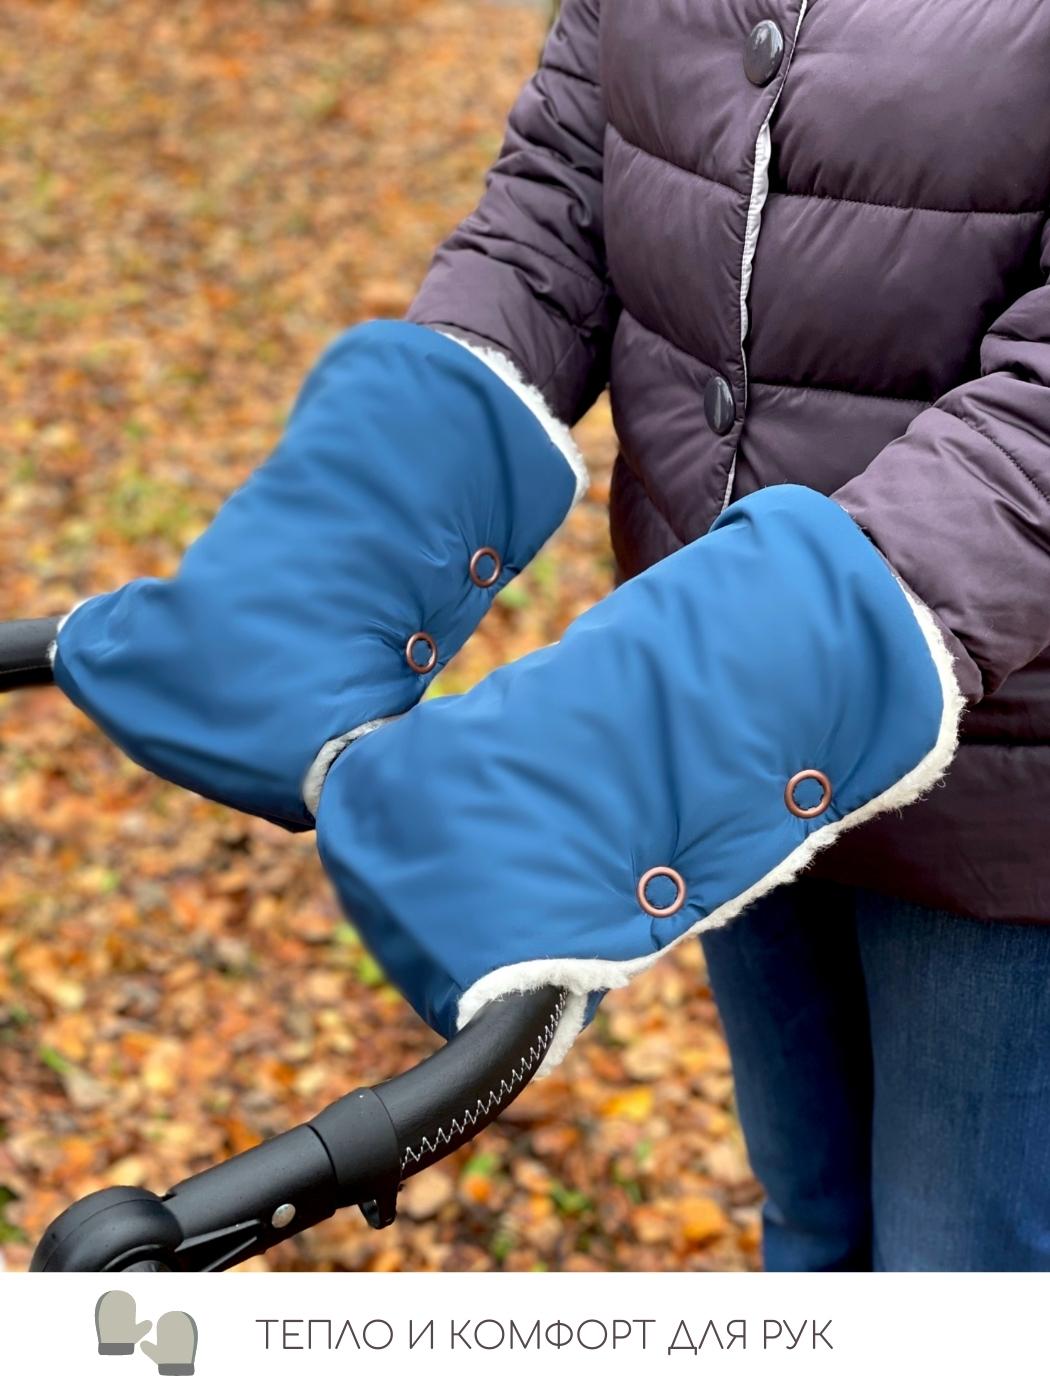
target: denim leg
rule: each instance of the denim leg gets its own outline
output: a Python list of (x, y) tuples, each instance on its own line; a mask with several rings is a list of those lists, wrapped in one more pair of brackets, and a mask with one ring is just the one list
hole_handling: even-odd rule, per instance
[(734, 1069), (738, 1107), (753, 1169), (767, 1193), (764, 1238), (765, 1266), (770, 1271), (870, 1270), (871, 1266), (870, 1149), (872, 1072), (864, 981), (853, 925), (852, 892), (806, 879), (773, 892), (724, 929), (705, 935), (703, 941), (711, 982), (726, 1033)]
[(969, 920), (864, 892), (856, 898), (857, 936), (867, 983), (874, 1066), (873, 1161), (874, 1265), (883, 1270), (964, 1270), (1025, 1271), (1050, 1269), (1050, 928)]

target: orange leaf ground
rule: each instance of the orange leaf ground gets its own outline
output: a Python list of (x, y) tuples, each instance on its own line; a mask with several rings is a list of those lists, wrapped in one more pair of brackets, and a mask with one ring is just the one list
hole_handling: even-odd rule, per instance
[[(545, 23), (544, 5), (469, 0), (9, 0), (0, 18), (0, 310), (0, 612), (8, 617), (63, 611), (79, 598), (145, 572), (167, 572), (222, 499), (270, 449), (304, 372), (327, 340), (350, 321), (402, 312), (439, 237), (471, 206), (513, 96), (536, 59)], [(435, 1044), (342, 922), (310, 843), (192, 798), (135, 770), (54, 692), (0, 699), (0, 1248), (7, 1268), (26, 1268), (35, 1235), (72, 1198), (109, 1182), (164, 1186), (306, 1117), (349, 1088), (396, 1073)], [(563, 1070), (532, 1089), (479, 1141), (405, 1189), (400, 1224), (376, 1235), (350, 1212), (247, 1267), (283, 1269), (741, 1269), (757, 1265), (757, 1198), (734, 1119), (728, 1061), (694, 946), (612, 997)], [(441, 685), (465, 687), (494, 665), (551, 640), (612, 581), (604, 509), (614, 440), (604, 401), (579, 430), (596, 480), (587, 501), (526, 576), (511, 587)]]

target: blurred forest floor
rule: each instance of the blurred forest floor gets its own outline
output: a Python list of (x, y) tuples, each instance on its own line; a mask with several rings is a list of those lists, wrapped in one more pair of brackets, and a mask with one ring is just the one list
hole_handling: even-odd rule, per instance
[[(0, 616), (52, 614), (134, 575), (169, 571), (224, 497), (270, 450), (302, 377), (326, 341), (351, 321), (402, 313), (437, 241), (472, 205), (513, 97), (539, 53), (547, 6), (473, 0), (6, 0), (0, 25)], [(109, 1183), (165, 1185), (304, 1119), (345, 1091), (404, 1069), (437, 1043), (382, 978), (326, 889), (311, 842), (211, 805), (143, 775), (54, 692), (0, 698), (0, 1250), (7, 1268), (24, 1269), (36, 1234), (73, 1197)], [(733, 1113), (731, 1074), (695, 944), (607, 1001), (563, 1069), (529, 1089), (492, 1130), (403, 1191), (400, 1223), (377, 1235), (350, 1211), (246, 1267), (282, 1269), (733, 1269), (757, 1267), (758, 1202)], [(589, 496), (527, 575), (506, 590), (441, 687), (463, 688), (500, 663), (550, 641), (612, 581), (604, 510), (614, 441), (604, 401), (579, 429), (595, 478)]]

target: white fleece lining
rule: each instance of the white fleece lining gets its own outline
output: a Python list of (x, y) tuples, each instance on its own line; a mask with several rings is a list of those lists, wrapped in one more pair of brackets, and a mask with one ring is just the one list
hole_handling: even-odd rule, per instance
[[(745, 344), (749, 329), (748, 299), (764, 208), (769, 194), (769, 173), (772, 156), (771, 121), (773, 114), (783, 92), (783, 83), (757, 136), (754, 154), (752, 183), (746, 219), (741, 268), (739, 313), (741, 362), (743, 367), (745, 409), (747, 400), (747, 362)], [(722, 509), (726, 508), (730, 503), (735, 482), (737, 456), (735, 452), (728, 474)], [(793, 53), (809, 1), (802, 0), (792, 42)]]
[(315, 819), (323, 786), (332, 765), (342, 752), (354, 741), (387, 725), (401, 716), (391, 716), (365, 722), (348, 732), (325, 742), (310, 766), (301, 786), (301, 795), (305, 806)]
[(561, 452), (573, 473), (576, 483), (572, 505), (576, 504), (588, 488), (589, 478), (584, 459), (567, 426), (554, 416), (539, 390), (525, 380), (511, 360), (501, 352), (491, 348), (474, 345), (446, 331), (439, 331), (442, 335), (472, 353), (506, 384), (535, 416), (556, 448)]
[(48, 661), (53, 671), (57, 654), (58, 638), (63, 628), (76, 611), (90, 601), (91, 597), (80, 600), (63, 616), (59, 620), (56, 627), (56, 634), (54, 639), (49, 645), (46, 653)]
[(547, 1074), (563, 1060), (583, 1025), (588, 994), (624, 986), (638, 973), (650, 968), (667, 951), (685, 939), (724, 926), (769, 891), (796, 878), (820, 851), (831, 845), (844, 832), (884, 812), (901, 808), (917, 800), (943, 777), (955, 753), (964, 700), (956, 678), (953, 660), (933, 614), (898, 579), (926, 642), (942, 688), (943, 708), (938, 735), (933, 747), (908, 774), (865, 805), (814, 832), (754, 885), (715, 909), (658, 952), (625, 961), (556, 958), (531, 960), (493, 970), (468, 987), (458, 1005), (457, 1029), (463, 1028), (484, 1005), (505, 995), (550, 985), (564, 988), (568, 994), (564, 1014), (539, 1073)]

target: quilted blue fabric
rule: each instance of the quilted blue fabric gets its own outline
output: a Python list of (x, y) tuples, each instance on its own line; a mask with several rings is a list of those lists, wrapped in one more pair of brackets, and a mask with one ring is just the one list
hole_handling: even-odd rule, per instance
[[(132, 758), (157, 774), (219, 801), (299, 830), (314, 823), (300, 796), (304, 776), (322, 745), (362, 723), (408, 710), (479, 623), (496, 593), (530, 560), (570, 509), (576, 483), (571, 468), (528, 407), (470, 351), (429, 329), (397, 322), (376, 322), (350, 331), (334, 342), (308, 377), (276, 452), (225, 504), (170, 580), (141, 579), (75, 610), (60, 633), (55, 666), (56, 683)], [(406, 642), (420, 630), (434, 638), (438, 660), (426, 676), (407, 663)], [(470, 561), (482, 547), (497, 551), (501, 568), (491, 587), (492, 555), (479, 561), (471, 578)], [(417, 665), (431, 660), (427, 643), (416, 647)]]
[[(809, 837), (872, 802), (914, 769), (937, 744), (945, 704), (941, 680), (909, 602), (881, 556), (840, 506), (805, 487), (765, 488), (724, 511), (708, 534), (626, 584), (572, 625), (559, 643), (496, 671), (463, 697), (433, 700), (352, 745), (333, 765), (322, 793), (317, 821), (320, 852), (350, 915), (398, 986), (430, 1025), (450, 1035), (464, 991), (498, 969), (533, 964), (528, 981), (569, 985), (580, 995), (624, 981), (633, 961), (649, 957), (769, 875)], [(655, 867), (669, 867), (685, 882), (685, 904), (669, 918), (645, 912), (638, 898), (639, 877)], [(788, 809), (785, 792), (796, 774), (817, 769), (831, 782), (831, 804), (819, 817), (800, 817)], [(677, 891), (670, 877), (658, 877), (644, 893), (663, 912)], [(817, 808), (823, 787), (807, 778), (792, 793), (799, 808)]]

